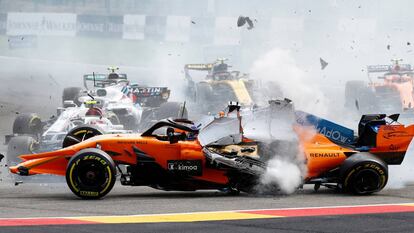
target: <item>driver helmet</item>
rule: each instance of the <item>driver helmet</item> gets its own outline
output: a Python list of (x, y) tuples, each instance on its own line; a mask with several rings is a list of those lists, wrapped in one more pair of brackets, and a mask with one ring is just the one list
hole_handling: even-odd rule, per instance
[(102, 117), (103, 115), (102, 110), (98, 108), (94, 107), (90, 107), (92, 108), (89, 108), (85, 115), (88, 116), (93, 116)]
[(110, 73), (108, 76), (109, 81), (110, 80), (119, 79), (119, 75), (118, 74), (113, 72), (114, 73)]
[(221, 73), (226, 72), (228, 72), (228, 65), (225, 63), (218, 63), (220, 64), (215, 64), (213, 67), (213, 74)]

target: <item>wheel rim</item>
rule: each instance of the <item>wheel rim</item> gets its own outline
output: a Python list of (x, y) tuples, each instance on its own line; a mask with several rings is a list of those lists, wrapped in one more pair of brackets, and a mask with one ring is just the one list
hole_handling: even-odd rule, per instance
[(100, 135), (101, 135), (101, 133), (97, 131), (88, 129), (79, 129), (78, 131), (70, 133), (66, 136), (63, 142), (63, 148), (77, 144), (95, 136)]
[(380, 181), (380, 175), (376, 172), (372, 170), (368, 169), (365, 169), (356, 174), (354, 182), (354, 188), (356, 192), (361, 194), (374, 192), (375, 191), (379, 189)]
[(97, 189), (103, 186), (107, 183), (107, 175), (105, 171), (105, 167), (103, 166), (99, 163), (95, 161), (83, 161), (83, 162), (79, 164), (79, 166), (77, 170), (77, 178), (80, 186), (85, 187), (89, 189)]
[(33, 132), (37, 133), (41, 133), (42, 129), (42, 124), (41, 119), (37, 117), (33, 117), (30, 121), (29, 123), (29, 127)]

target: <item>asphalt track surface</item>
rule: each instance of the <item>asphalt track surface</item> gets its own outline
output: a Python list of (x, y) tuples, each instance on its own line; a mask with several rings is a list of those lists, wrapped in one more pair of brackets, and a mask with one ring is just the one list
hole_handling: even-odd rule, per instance
[[(414, 186), (408, 186), (402, 189), (387, 189), (377, 194), (369, 196), (355, 196), (339, 193), (332, 190), (321, 188), (317, 193), (309, 186), (291, 195), (272, 195), (262, 196), (242, 194), (238, 196), (229, 196), (216, 191), (178, 192), (166, 192), (144, 187), (125, 187), (117, 184), (109, 195), (103, 199), (94, 201), (87, 201), (76, 198), (67, 187), (65, 183), (56, 182), (47, 184), (37, 183), (28, 183), (17, 186), (8, 183), (0, 185), (0, 225), (7, 219), (24, 218), (34, 218), (35, 225), (25, 223), (20, 220), (9, 226), (0, 227), (0, 232), (156, 232), (333, 232), (413, 232), (414, 226), (412, 219), (414, 215), (414, 204), (397, 205), (401, 203), (414, 203)], [(271, 218), (261, 216), (257, 219), (253, 216), (242, 217), (225, 214), (219, 211), (248, 211), (260, 209), (274, 209), (297, 208), (322, 207), (335, 207), (331, 209), (321, 209), (317, 214), (306, 212), (297, 216), (283, 213), (284, 217), (279, 219), (279, 212)], [(56, 218), (79, 218), (84, 220), (89, 216), (96, 218), (103, 218), (105, 223), (81, 224), (74, 222), (65, 223), (59, 220), (57, 225), (49, 220)], [(175, 213), (185, 214), (205, 211), (216, 217), (211, 217), (192, 220), (191, 218), (180, 218), (174, 222), (169, 222), (168, 218)], [(387, 206), (378, 210), (371, 210), (369, 205), (379, 204), (391, 204), (405, 207), (396, 211)], [(358, 211), (337, 211), (335, 206), (361, 206)], [(137, 219), (155, 214), (156, 221), (152, 223), (148, 220), (141, 221)], [(104, 216), (110, 216), (118, 220), (108, 220)], [(46, 219), (37, 219), (45, 216), (47, 221), (42, 223)]]
[(38, 226), (14, 227), (8, 227), (0, 228), (0, 232), (20, 233), (23, 232), (41, 232), (45, 233), (58, 232), (80, 232), (84, 233), (89, 232), (166, 232), (200, 232), (204, 233), (219, 232), (229, 233), (240, 232), (311, 232), (319, 233), (326, 232), (413, 232), (414, 224), (411, 220), (414, 216), (414, 213), (394, 213), (390, 214), (378, 214), (337, 216), (309, 217), (283, 218), (227, 221), (214, 221), (202, 222), (180, 223), (160, 223), (138, 224), (114, 224), (98, 225)]

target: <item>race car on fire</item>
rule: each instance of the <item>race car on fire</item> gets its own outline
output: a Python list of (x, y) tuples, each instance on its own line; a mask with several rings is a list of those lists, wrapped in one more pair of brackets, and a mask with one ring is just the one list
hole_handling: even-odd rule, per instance
[[(157, 189), (190, 191), (204, 189), (230, 190), (231, 193), (246, 192), (254, 192), (260, 178), (264, 174), (269, 157), (263, 142), (252, 140), (244, 136), (239, 104), (228, 105), (227, 116), (210, 117), (198, 123), (183, 119), (166, 119), (158, 122), (141, 134), (113, 134), (96, 136), (83, 141), (73, 141), (64, 148), (54, 151), (20, 156), (23, 162), (10, 168), (10, 172), (23, 176), (42, 174), (52, 174), (66, 177), (67, 184), (73, 193), (82, 198), (89, 199), (100, 198), (111, 192), (119, 172), (121, 184), (133, 186), (149, 186)], [(292, 127), (298, 136), (298, 144), (303, 150), (302, 154), (305, 158), (307, 173), (303, 178), (303, 184), (314, 184), (317, 190), (321, 185), (331, 188), (335, 188), (358, 195), (376, 193), (384, 188), (388, 179), (388, 165), (397, 165), (402, 163), (408, 146), (414, 134), (414, 125), (406, 126), (399, 124), (397, 115), (388, 116), (381, 114), (362, 116), (358, 128), (358, 135), (354, 136), (352, 130), (304, 112), (292, 111), (295, 122)], [(288, 110), (293, 109), (290, 100), (270, 101), (269, 108), (286, 106)]]

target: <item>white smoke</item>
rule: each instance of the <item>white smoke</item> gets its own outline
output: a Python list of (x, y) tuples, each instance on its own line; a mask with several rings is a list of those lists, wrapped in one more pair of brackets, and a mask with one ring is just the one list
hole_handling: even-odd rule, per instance
[[(260, 58), (254, 62), (250, 73), (255, 80), (260, 80), (260, 82), (267, 86), (269, 82), (277, 83), (282, 92), (282, 96), (287, 98), (292, 99), (295, 104), (296, 108), (312, 113), (316, 113), (319, 115), (326, 115), (327, 111), (326, 107), (329, 102), (317, 85), (310, 77), (308, 77), (304, 71), (300, 69), (289, 50), (286, 50), (278, 48), (274, 48), (265, 54)], [(274, 98), (274, 96), (269, 96), (270, 98)]]
[[(271, 115), (271, 124), (264, 123), (259, 127), (256, 119), (255, 125), (253, 129), (258, 129), (252, 134), (262, 141), (268, 142), (265, 148), (270, 153), (267, 164), (266, 170), (260, 179), (260, 183), (257, 187), (259, 192), (265, 192), (274, 191), (270, 187), (278, 186), (277, 192), (284, 194), (291, 194), (301, 185), (307, 172), (304, 153), (300, 148), (299, 141), (296, 133), (293, 129), (294, 119), (292, 109), (290, 110), (292, 114), (279, 114), (284, 109), (279, 109)], [(319, 113), (325, 109), (323, 107), (326, 101), (321, 91), (306, 79), (306, 75), (298, 66), (288, 50), (274, 48), (254, 62), (251, 71), (251, 76), (262, 84), (262, 87), (268, 87), (270, 83), (275, 83), (283, 93), (277, 93), (273, 87), (274, 93), (260, 96), (262, 98), (261, 102), (266, 102), (271, 98), (275, 98), (278, 94), (293, 100), (295, 107), (306, 111)], [(245, 135), (249, 135), (249, 130), (247, 130)], [(244, 128), (251, 129), (252, 127), (246, 127)]]
[(289, 160), (285, 160), (282, 158), (275, 157), (269, 161), (267, 166), (266, 171), (261, 180), (262, 184), (267, 185), (277, 184), (282, 193), (289, 194), (294, 192), (302, 183), (302, 177), (303, 175), (301, 169), (297, 164)]

